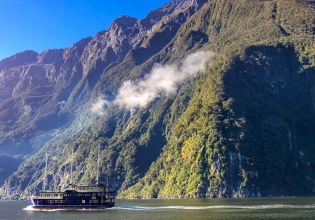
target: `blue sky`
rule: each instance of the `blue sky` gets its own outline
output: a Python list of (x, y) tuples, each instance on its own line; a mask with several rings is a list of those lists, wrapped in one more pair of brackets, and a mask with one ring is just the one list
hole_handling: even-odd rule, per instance
[(150, 11), (158, 8), (171, 0), (112, 0), (114, 1), (106, 0), (0, 0), (0, 60), (25, 50), (33, 50), (39, 53), (47, 49), (59, 48), (63, 48), (71, 46), (76, 42), (85, 37), (91, 36), (95, 36), (97, 32), (108, 29), (109, 26), (114, 19), (123, 15), (127, 15), (141, 19), (145, 17)]

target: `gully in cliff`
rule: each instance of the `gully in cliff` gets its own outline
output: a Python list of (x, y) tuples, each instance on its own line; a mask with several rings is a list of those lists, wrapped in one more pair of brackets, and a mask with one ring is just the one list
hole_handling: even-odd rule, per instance
[[(98, 149), (98, 159), (97, 182), (95, 185), (78, 185), (70, 183), (66, 189), (60, 190), (47, 190), (41, 191), (39, 196), (27, 196), (27, 201), (30, 208), (35, 209), (94, 209), (104, 209), (114, 207), (115, 201), (115, 188), (109, 184), (105, 185), (101, 183), (98, 183), (99, 173), (99, 147)], [(45, 176), (47, 171), (47, 154), (46, 159)], [(46, 184), (44, 180), (44, 189)], [(72, 167), (71, 172), (72, 174)]]

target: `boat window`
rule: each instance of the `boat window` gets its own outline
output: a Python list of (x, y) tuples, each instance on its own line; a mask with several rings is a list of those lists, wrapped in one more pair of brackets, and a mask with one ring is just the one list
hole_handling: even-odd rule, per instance
[(94, 204), (98, 203), (98, 200), (90, 200), (90, 204)]

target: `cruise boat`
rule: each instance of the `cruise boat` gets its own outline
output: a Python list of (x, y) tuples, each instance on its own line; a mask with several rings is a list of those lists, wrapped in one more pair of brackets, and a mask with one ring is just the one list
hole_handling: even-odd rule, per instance
[[(115, 203), (115, 187), (109, 184), (105, 185), (103, 183), (99, 183), (99, 157), (100, 145), (98, 148), (97, 174), (96, 185), (80, 185), (72, 184), (72, 162), (71, 165), (71, 181), (67, 188), (60, 190), (45, 190), (41, 191), (39, 196), (27, 196), (26, 199), (29, 206), (34, 209), (94, 209), (104, 209), (114, 207)], [(47, 161), (48, 157), (46, 153), (45, 177), (47, 174)], [(44, 190), (46, 187), (46, 178), (44, 178)]]
[(64, 190), (60, 191), (41, 191), (39, 196), (28, 196), (27, 199), (28, 205), (34, 209), (102, 209), (114, 207), (115, 203), (115, 188), (110, 185), (105, 185), (101, 183), (97, 185), (92, 186), (84, 185), (80, 185), (70, 184), (68, 188)]

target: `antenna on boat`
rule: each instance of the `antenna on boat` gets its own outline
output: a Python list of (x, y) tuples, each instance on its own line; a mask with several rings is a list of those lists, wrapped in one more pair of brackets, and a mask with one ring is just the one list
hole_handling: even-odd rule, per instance
[(45, 168), (45, 172), (44, 176), (45, 174), (44, 179), (44, 192), (46, 189), (46, 185), (47, 171), (48, 158), (48, 154), (46, 152), (46, 161)]
[(70, 163), (71, 170), (70, 173), (70, 184), (72, 184), (73, 178), (73, 154), (74, 150), (72, 148), (72, 151)]
[(97, 168), (97, 179), (96, 177), (97, 181), (96, 183), (98, 186), (99, 182), (99, 170), (100, 156), (100, 143), (98, 146), (98, 153)]

